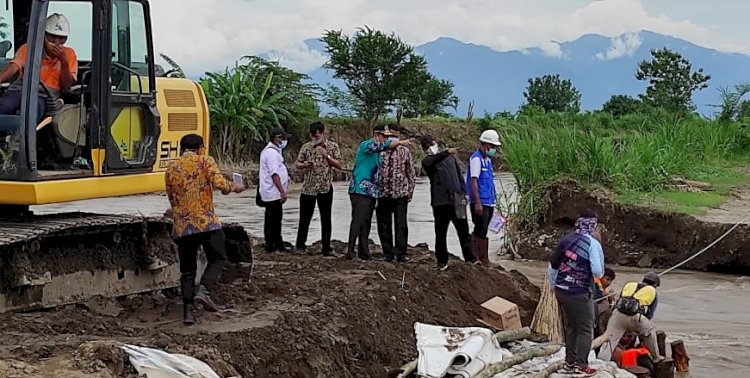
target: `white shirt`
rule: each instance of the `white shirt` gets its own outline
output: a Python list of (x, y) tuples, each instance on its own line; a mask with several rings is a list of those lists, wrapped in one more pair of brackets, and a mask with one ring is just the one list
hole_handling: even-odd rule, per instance
[(283, 159), (281, 148), (269, 142), (260, 155), (259, 184), (259, 192), (263, 201), (268, 202), (279, 200), (281, 198), (280, 193), (273, 182), (272, 175), (277, 174), (285, 191), (287, 191), (289, 182), (288, 172)]
[(482, 162), (481, 158), (477, 157), (473, 157), (470, 161), (470, 165), (471, 177), (473, 178), (477, 178), (480, 176), (482, 168)]

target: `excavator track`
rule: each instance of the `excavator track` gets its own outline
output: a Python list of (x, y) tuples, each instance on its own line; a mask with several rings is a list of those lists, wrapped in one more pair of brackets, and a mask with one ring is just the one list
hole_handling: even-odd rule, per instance
[[(179, 286), (179, 269), (177, 249), (171, 238), (172, 221), (166, 218), (80, 213), (59, 214), (32, 216), (23, 220), (0, 220), (0, 312), (47, 308), (86, 301), (94, 297), (114, 297), (171, 288)], [(252, 264), (252, 254), (249, 236), (241, 225), (224, 223), (227, 256), (231, 262)]]

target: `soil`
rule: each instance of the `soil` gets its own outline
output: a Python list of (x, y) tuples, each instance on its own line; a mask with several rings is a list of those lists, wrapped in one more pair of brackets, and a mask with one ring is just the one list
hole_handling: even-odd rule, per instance
[[(98, 301), (41, 312), (0, 314), (0, 377), (136, 377), (119, 345), (125, 343), (160, 348), (172, 353), (183, 353), (205, 361), (222, 376), (355, 377), (376, 377), (395, 376), (402, 365), (416, 357), (413, 325), (416, 321), (451, 326), (479, 326), (480, 304), (494, 296), (500, 296), (518, 304), (524, 325), (529, 324), (539, 297), (539, 289), (518, 272), (486, 268), (453, 260), (445, 272), (434, 269), (434, 258), (424, 244), (409, 248), (413, 260), (408, 263), (388, 263), (377, 260), (379, 249), (372, 247), (376, 260), (363, 262), (321, 257), (319, 245), (312, 245), (306, 254), (254, 253), (254, 264), (243, 262), (229, 265), (215, 299), (226, 308), (218, 313), (199, 312), (199, 323), (188, 327), (181, 323), (182, 308), (177, 290)], [(345, 243), (334, 242), (334, 250), (342, 255), (345, 250)], [(259, 241), (255, 239), (253, 249), (260, 252)]]
[[(549, 205), (547, 214), (534, 231), (515, 232), (516, 247), (521, 257), (538, 260), (546, 260), (549, 253), (566, 233), (572, 232), (575, 220), (582, 209), (588, 208), (597, 212), (600, 221), (605, 227), (603, 244), (606, 262), (645, 268), (669, 268), (681, 262), (706, 247), (734, 226), (723, 221), (707, 221), (685, 214), (665, 212), (638, 206), (623, 205), (614, 201), (611, 194), (603, 190), (585, 189), (573, 180), (561, 180), (549, 188), (545, 200)], [(706, 252), (681, 267), (687, 269), (725, 273), (750, 274), (750, 225), (742, 224)]]

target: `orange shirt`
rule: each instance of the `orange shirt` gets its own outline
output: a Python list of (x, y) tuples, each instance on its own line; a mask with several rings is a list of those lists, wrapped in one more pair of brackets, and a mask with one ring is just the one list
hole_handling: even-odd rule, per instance
[[(48, 57), (45, 52), (42, 58), (41, 65), (40, 79), (51, 89), (59, 92), (61, 89), (61, 63), (59, 59)], [(71, 48), (63, 46), (67, 59), (70, 72), (75, 79), (78, 71), (78, 63), (75, 51)], [(23, 44), (18, 50), (14, 58), (11, 62), (19, 66), (21, 70), (19, 76), (23, 73), (23, 69), (26, 61), (27, 49), (27, 44)]]
[(225, 178), (220, 171), (214, 159), (210, 156), (198, 155), (192, 152), (186, 152), (181, 158), (170, 165), (165, 174), (166, 191), (173, 211), (173, 237), (177, 238), (193, 234), (221, 229), (222, 225), (215, 212), (213, 202), (213, 192), (214, 188), (221, 190), (223, 194), (228, 194), (234, 187), (233, 183)]

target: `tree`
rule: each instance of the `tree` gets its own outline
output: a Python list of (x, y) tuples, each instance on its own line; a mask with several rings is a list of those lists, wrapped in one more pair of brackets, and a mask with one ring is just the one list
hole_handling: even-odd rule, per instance
[(645, 104), (663, 108), (669, 111), (684, 113), (695, 110), (692, 100), (692, 96), (695, 91), (705, 89), (711, 76), (703, 74), (702, 67), (692, 73), (692, 67), (690, 62), (679, 54), (666, 48), (651, 50), (652, 61), (641, 61), (635, 78), (643, 81), (648, 80), (649, 84), (645, 94), (639, 96)]
[(722, 105), (711, 105), (722, 109), (721, 110), (717, 118), (718, 119), (724, 121), (732, 121), (743, 117), (743, 107), (747, 107), (747, 100), (742, 101), (743, 96), (750, 92), (750, 83), (744, 83), (742, 84), (735, 85), (734, 89), (730, 89), (726, 87), (719, 88), (722, 101)]
[(547, 112), (569, 112), (578, 113), (580, 109), (580, 100), (581, 96), (579, 92), (568, 79), (561, 80), (558, 74), (553, 75), (546, 75), (528, 80), (529, 85), (523, 95), (527, 102), (521, 107), (537, 106), (543, 109)]
[(616, 117), (637, 112), (638, 110), (642, 108), (642, 104), (640, 100), (631, 97), (626, 95), (613, 95), (607, 102), (603, 104), (602, 111), (611, 114)]
[[(367, 27), (357, 29), (353, 37), (343, 35), (341, 31), (326, 31), (321, 39), (326, 45), (326, 51), (330, 58), (323, 66), (333, 71), (333, 76), (344, 81), (353, 99), (355, 112), (371, 125), (382, 115), (389, 113), (394, 108), (414, 110), (420, 108), (419, 112), (434, 110), (425, 109), (420, 99), (427, 95), (441, 109), (443, 104), (453, 104), (452, 84), (448, 92), (444, 82), (424, 81), (420, 80), (428, 75), (426, 62), (423, 57), (414, 53), (413, 48), (402, 41), (394, 34), (387, 34)], [(421, 96), (412, 94), (413, 91), (421, 92)]]
[(419, 71), (413, 78), (413, 83), (410, 90), (405, 91), (403, 98), (400, 102), (400, 108), (404, 117), (411, 118), (417, 118), (425, 116), (438, 115), (446, 115), (444, 109), (449, 108), (456, 109), (458, 105), (459, 99), (453, 93), (453, 85), (450, 81), (437, 79), (434, 75), (425, 71)]
[(352, 96), (352, 95), (336, 86), (329, 83), (322, 91), (322, 101), (330, 107), (338, 111), (338, 115), (343, 116), (351, 116), (355, 114), (356, 101)]

